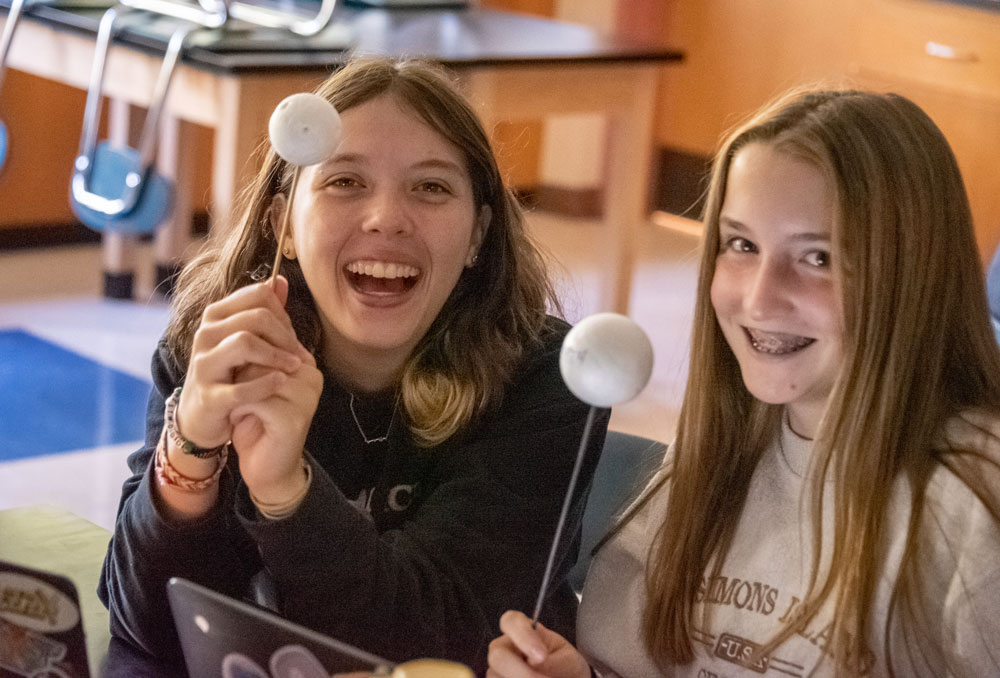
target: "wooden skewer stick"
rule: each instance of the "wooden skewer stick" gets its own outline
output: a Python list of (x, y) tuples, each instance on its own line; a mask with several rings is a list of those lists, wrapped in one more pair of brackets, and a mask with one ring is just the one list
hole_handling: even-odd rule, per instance
[(285, 209), (282, 215), (280, 233), (276, 241), (276, 251), (273, 265), (268, 284), (273, 288), (276, 284), (276, 279), (278, 275), (282, 258), (283, 243), (288, 234), (288, 226), (290, 222), (290, 217), (293, 206), (293, 202), (301, 169), (299, 165), (294, 167), (291, 187), (286, 202)]

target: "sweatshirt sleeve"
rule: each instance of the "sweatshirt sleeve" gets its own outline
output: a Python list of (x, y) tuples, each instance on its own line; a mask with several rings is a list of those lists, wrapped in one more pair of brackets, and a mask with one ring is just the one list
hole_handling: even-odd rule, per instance
[(157, 504), (153, 484), (152, 459), (165, 422), (163, 416), (165, 399), (182, 380), (183, 376), (162, 340), (152, 360), (153, 387), (147, 406), (145, 442), (143, 447), (129, 456), (128, 463), (133, 475), (124, 482), (114, 532), (106, 556), (98, 590), (101, 599), (109, 609), (111, 634), (155, 657), (177, 663), (181, 656), (166, 594), (166, 582), (173, 576), (184, 577), (231, 595), (243, 596), (254, 567), (254, 555), (245, 539), (241, 544), (239, 528), (231, 512), (218, 508), (232, 504), (233, 478), (228, 469), (220, 479), (220, 499), (215, 510), (197, 522), (180, 525), (169, 522)]
[[(507, 608), (532, 612), (589, 409), (566, 390), (558, 371), (558, 345), (552, 345), (509, 390), (501, 409), (475, 426), (462, 442), (429, 452), (437, 456), (431, 490), (409, 520), (399, 528), (379, 533), (375, 525), (348, 502), (323, 470), (314, 468), (313, 486), (294, 516), (278, 521), (264, 520), (253, 508), (244, 486), (237, 490), (237, 512), (259, 549), (264, 565), (281, 594), (284, 614), (293, 620), (396, 661), (429, 656), (463, 661), (482, 673), (489, 641), (498, 634), (498, 618)], [(564, 580), (576, 556), (583, 504), (602, 447), (610, 411), (597, 410), (542, 621), (572, 638), (577, 600)]]
[(977, 676), (1000, 675), (1000, 533), (996, 519), (981, 508), (965, 516), (975, 537), (962, 546), (954, 575), (950, 579), (944, 605), (943, 642), (948, 658), (949, 675), (972, 678)]
[[(945, 518), (938, 510), (934, 524), (940, 528), (940, 539), (946, 543), (954, 558), (954, 572), (949, 579), (943, 606), (943, 641), (950, 675), (966, 677), (1000, 675), (1000, 417), (983, 411), (968, 411), (949, 423), (948, 434), (956, 443), (955, 448), (966, 450), (963, 478), (951, 472), (938, 473), (939, 484), (934, 487), (938, 506), (944, 506), (950, 500), (961, 508)], [(969, 484), (973, 475), (977, 482)]]
[(982, 412), (965, 412), (948, 422), (945, 431), (951, 451), (945, 456), (947, 462), (936, 470), (928, 485), (925, 503), (919, 586), (924, 606), (929, 613), (926, 625), (935, 636), (928, 645), (907, 648), (910, 655), (934, 655), (927, 652), (928, 647), (939, 647), (941, 664), (924, 674), (966, 678), (1000, 675), (1000, 419)]

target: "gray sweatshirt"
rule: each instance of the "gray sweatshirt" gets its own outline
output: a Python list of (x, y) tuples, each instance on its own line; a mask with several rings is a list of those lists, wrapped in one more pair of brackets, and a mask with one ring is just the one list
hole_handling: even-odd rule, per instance
[[(825, 608), (807, 626), (754, 665), (747, 660), (755, 649), (768, 642), (796, 610), (807, 592), (812, 554), (811, 518), (802, 497), (809, 471), (811, 444), (784, 426), (779, 439), (767, 450), (755, 472), (733, 545), (719, 577), (704, 583), (699, 604), (710, 606), (710, 625), (694, 634), (695, 661), (665, 674), (656, 669), (642, 642), (641, 619), (645, 601), (644, 571), (649, 550), (665, 511), (670, 488), (669, 480), (595, 556), (584, 589), (577, 630), (579, 647), (601, 677), (650, 678), (665, 675), (689, 678), (786, 677), (833, 677), (834, 663), (826, 649), (832, 612)], [(888, 646), (896, 676), (1000, 676), (1000, 526), (971, 489), (942, 465), (932, 475), (927, 490), (921, 541), (924, 555), (921, 582), (931, 625), (917, 648), (902, 642), (895, 622)], [(890, 597), (896, 581), (910, 515), (910, 486), (902, 477), (892, 487), (885, 569), (875, 593), (873, 624), (867, 643), (871, 653), (858, 664), (866, 668), (848, 675), (888, 676), (885, 637)], [(991, 479), (1000, 475), (1000, 421), (971, 415), (950, 421), (945, 434), (950, 445), (983, 452)], [(821, 553), (827, 554), (832, 544), (832, 485), (826, 485)], [(664, 470), (649, 484), (651, 489), (669, 470), (669, 450)], [(828, 557), (820, 559), (822, 573), (828, 565)]]

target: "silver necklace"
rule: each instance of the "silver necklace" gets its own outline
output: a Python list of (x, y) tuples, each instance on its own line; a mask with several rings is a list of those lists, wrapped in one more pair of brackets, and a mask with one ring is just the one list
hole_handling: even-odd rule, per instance
[(392, 426), (398, 406), (398, 396), (397, 398), (385, 433), (381, 436), (370, 438), (367, 436), (360, 423), (354, 407), (355, 397), (353, 393), (350, 394), (349, 408), (359, 433), (366, 444), (371, 444), (384, 442), (388, 440), (388, 436)]

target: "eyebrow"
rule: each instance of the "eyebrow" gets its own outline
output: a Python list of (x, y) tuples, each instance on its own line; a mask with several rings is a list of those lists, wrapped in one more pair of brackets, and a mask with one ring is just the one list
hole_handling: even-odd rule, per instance
[[(792, 236), (794, 240), (808, 242), (831, 242), (832, 238), (830, 233), (823, 233), (810, 231), (796, 233)], [(720, 229), (727, 228), (740, 233), (751, 232), (750, 228), (740, 221), (724, 216), (719, 216), (719, 225)]]
[(410, 167), (414, 168), (441, 169), (456, 172), (464, 175), (466, 172), (465, 168), (458, 164), (448, 160), (432, 158), (417, 163)]
[[(453, 172), (465, 175), (465, 169), (460, 165), (452, 161), (439, 158), (429, 158), (410, 165), (409, 169), (439, 169)], [(345, 153), (336, 155), (323, 162), (321, 166), (325, 168), (337, 163), (353, 163), (361, 165), (367, 164), (367, 160), (364, 155), (355, 153)]]

